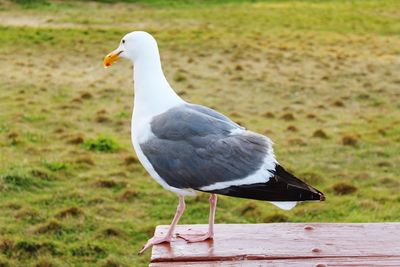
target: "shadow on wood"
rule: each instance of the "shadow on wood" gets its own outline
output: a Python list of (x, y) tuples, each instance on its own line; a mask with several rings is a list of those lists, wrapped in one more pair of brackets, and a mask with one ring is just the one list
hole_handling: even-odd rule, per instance
[[(176, 239), (170, 244), (161, 244), (153, 247), (150, 266), (235, 266), (320, 266), (400, 266), (400, 223), (314, 223), (310, 224), (294, 223), (271, 223), (269, 224), (223, 224), (215, 225), (215, 236), (213, 240), (197, 243), (188, 243), (181, 239)], [(206, 231), (208, 225), (179, 225), (176, 229), (177, 233), (185, 234)], [(157, 236), (164, 235), (167, 231), (168, 226), (158, 226), (155, 231)]]

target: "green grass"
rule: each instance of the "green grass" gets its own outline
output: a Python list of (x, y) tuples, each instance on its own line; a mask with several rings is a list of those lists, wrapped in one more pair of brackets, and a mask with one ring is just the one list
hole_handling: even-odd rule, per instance
[(42, 183), (33, 177), (21, 175), (4, 174), (3, 176), (2, 174), (1, 181), (2, 191), (8, 191), (12, 190), (21, 191), (25, 191), (33, 188), (37, 188), (41, 187)]
[[(138, 257), (137, 252), (151, 235), (156, 224), (169, 224), (178, 201), (175, 195), (162, 189), (144, 170), (136, 158), (130, 140), (130, 119), (133, 106), (132, 69), (128, 62), (122, 60), (106, 71), (102, 67), (102, 57), (116, 47), (124, 34), (133, 30), (146, 30), (154, 34), (159, 42), (165, 73), (172, 86), (186, 100), (215, 108), (252, 130), (266, 134), (274, 140), (277, 157), (284, 166), (325, 193), (328, 201), (321, 203), (305, 203), (286, 213), (267, 203), (224, 197), (219, 199), (216, 223), (311, 222), (371, 222), (400, 220), (400, 168), (400, 110), (399, 99), (400, 2), (393, 0), (339, 1), (311, 1), (179, 1), (172, 4), (165, 1), (123, 1), (119, 4), (85, 1), (3, 1), (0, 5), (0, 100), (0, 265), (19, 266), (148, 266), (149, 253)], [(187, 198), (187, 208), (181, 223), (207, 223), (208, 203), (205, 193), (195, 198)]]
[(59, 171), (67, 169), (67, 164), (62, 162), (47, 162), (47, 161), (42, 164), (49, 170), (52, 171), (56, 172), (54, 171)]
[(118, 144), (113, 138), (104, 136), (101, 136), (96, 139), (90, 140), (88, 140), (83, 143), (83, 147), (87, 149), (92, 151), (105, 152), (113, 152), (117, 150), (118, 150), (119, 146)]

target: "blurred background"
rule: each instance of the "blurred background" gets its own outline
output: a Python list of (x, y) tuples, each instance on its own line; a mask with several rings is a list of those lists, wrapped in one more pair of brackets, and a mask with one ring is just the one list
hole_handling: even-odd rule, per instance
[[(218, 203), (216, 223), (320, 222), (376, 222), (400, 220), (400, 0), (324, 1), (139, 1), (101, 1), (1, 0), (0, 8), (0, 266), (147, 266), (150, 252), (140, 257), (135, 254), (152, 234), (157, 224), (169, 224), (175, 210), (178, 197), (160, 187), (144, 170), (138, 162), (130, 142), (130, 121), (133, 105), (132, 65), (122, 60), (106, 71), (102, 66), (102, 57), (117, 47), (122, 36), (130, 31), (145, 30), (153, 34), (158, 41), (165, 73), (173, 88), (186, 100), (215, 108), (249, 129), (268, 135), (275, 143), (275, 150), (279, 161), (291, 171), (325, 193), (327, 201), (320, 203), (303, 203), (287, 213), (267, 203), (224, 197)], [(208, 195), (200, 194), (194, 198), (187, 198), (187, 209), (180, 223), (208, 223)]]

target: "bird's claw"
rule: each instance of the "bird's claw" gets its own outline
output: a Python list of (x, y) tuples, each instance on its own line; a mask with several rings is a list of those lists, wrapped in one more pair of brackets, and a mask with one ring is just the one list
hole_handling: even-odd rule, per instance
[(213, 235), (211, 235), (208, 231), (207, 233), (195, 234), (177, 234), (177, 237), (181, 238), (185, 240), (190, 243), (200, 242), (204, 241), (208, 239), (213, 239)]
[(162, 237), (155, 237), (155, 236), (153, 237), (147, 241), (147, 242), (143, 247), (138, 253), (139, 255), (146, 251), (146, 250), (154, 245), (160, 244), (166, 242), (170, 243), (172, 239), (173, 238), (168, 236)]

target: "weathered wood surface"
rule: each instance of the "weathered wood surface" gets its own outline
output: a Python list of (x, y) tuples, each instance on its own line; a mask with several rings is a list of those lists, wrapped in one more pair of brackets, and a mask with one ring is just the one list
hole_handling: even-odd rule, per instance
[(400, 257), (392, 257), (383, 259), (379, 257), (369, 258), (368, 257), (362, 258), (341, 257), (339, 258), (324, 258), (290, 259), (262, 260), (222, 261), (212, 261), (190, 262), (161, 262), (151, 263), (149, 267), (169, 267), (173, 266), (182, 267), (188, 267), (192, 266), (197, 267), (232, 267), (236, 266), (245, 267), (257, 267), (261, 266), (276, 267), (305, 267), (309, 266), (316, 267), (384, 267), (399, 267)]
[[(269, 224), (247, 224), (215, 225), (215, 239), (197, 243), (188, 243), (181, 239), (177, 239), (169, 244), (161, 244), (153, 247), (150, 267), (163, 266), (231, 266), (266, 266), (344, 266), (400, 266), (400, 223), (314, 223), (310, 224), (294, 223), (273, 223)], [(185, 234), (206, 231), (208, 225), (179, 225), (175, 232)], [(168, 226), (157, 226), (156, 231), (156, 236), (165, 235)]]

